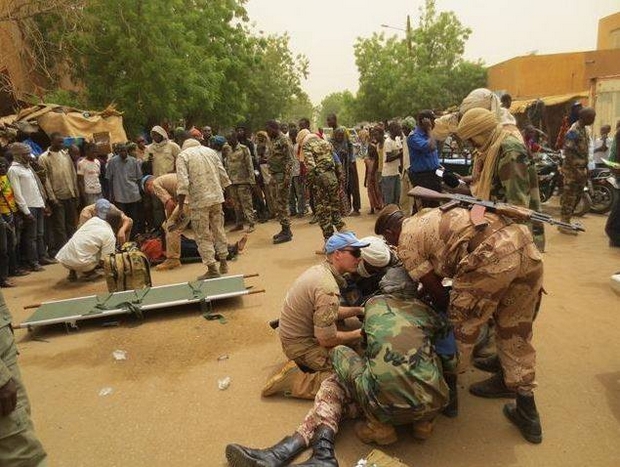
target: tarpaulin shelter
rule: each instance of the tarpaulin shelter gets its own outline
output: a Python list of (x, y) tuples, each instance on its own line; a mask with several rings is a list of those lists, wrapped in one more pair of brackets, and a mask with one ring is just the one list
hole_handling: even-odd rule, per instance
[(92, 141), (95, 134), (108, 134), (110, 144), (127, 142), (127, 136), (123, 124), (122, 113), (118, 112), (113, 106), (108, 106), (104, 111), (90, 111), (52, 104), (40, 104), (21, 110), (17, 115), (12, 125), (16, 127), (21, 121), (35, 124), (49, 136), (51, 133), (58, 132), (67, 137), (81, 137)]
[(551, 145), (555, 143), (564, 116), (567, 115), (573, 102), (578, 101), (586, 105), (589, 98), (589, 91), (547, 96), (535, 98), (521, 99), (513, 100), (510, 110), (517, 120), (517, 125), (522, 128), (530, 123), (547, 134)]

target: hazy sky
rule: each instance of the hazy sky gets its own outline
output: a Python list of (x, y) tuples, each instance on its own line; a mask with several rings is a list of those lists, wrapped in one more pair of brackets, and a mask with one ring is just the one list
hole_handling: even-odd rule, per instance
[[(291, 37), (291, 47), (294, 52), (306, 54), (310, 62), (310, 74), (303, 87), (316, 105), (329, 93), (346, 89), (356, 92), (358, 85), (358, 75), (353, 52), (353, 44), (358, 36), (368, 37), (375, 31), (404, 36), (404, 32), (382, 28), (381, 23), (404, 29), (407, 14), (411, 15), (413, 28), (417, 27), (417, 20), (423, 0), (385, 0), (381, 1), (349, 0), (318, 0), (301, 2), (293, 0), (249, 0), (247, 8), (251, 21), (255, 23), (255, 29), (270, 33), (288, 32)], [(465, 55), (467, 59), (482, 59), (488, 66), (536, 50), (541, 54), (589, 50), (596, 49), (598, 20), (620, 10), (620, 0), (436, 0), (437, 11), (454, 11), (462, 24), (472, 29), (473, 33), (466, 45)]]

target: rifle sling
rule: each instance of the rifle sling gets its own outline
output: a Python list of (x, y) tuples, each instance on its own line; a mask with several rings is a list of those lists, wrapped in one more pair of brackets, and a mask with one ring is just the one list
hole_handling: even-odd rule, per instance
[(511, 223), (511, 222), (501, 218), (490, 222), (492, 223), (487, 224), (476, 233), (471, 239), (468, 244), (468, 252), (471, 253), (478, 248), (482, 242), (503, 228)]

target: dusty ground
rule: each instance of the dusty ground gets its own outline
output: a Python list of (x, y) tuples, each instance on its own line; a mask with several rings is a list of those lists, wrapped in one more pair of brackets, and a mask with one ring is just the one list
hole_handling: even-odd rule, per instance
[[(274, 247), (269, 239), (277, 230), (276, 223), (263, 224), (251, 236), (247, 249), (231, 267), (231, 273), (260, 273), (260, 277), (246, 280), (267, 293), (217, 303), (216, 309), (226, 317), (227, 324), (203, 319), (195, 307), (149, 314), (143, 322), (124, 319), (119, 327), (103, 327), (101, 322), (82, 325), (79, 331), (67, 334), (62, 327), (40, 331), (33, 336), (17, 331), (22, 369), (32, 402), (37, 431), (49, 453), (51, 466), (224, 466), (224, 446), (231, 441), (256, 446), (267, 446), (294, 430), (310, 406), (310, 402), (281, 399), (260, 400), (259, 392), (263, 382), (283, 359), (276, 335), (267, 325), (268, 320), (277, 317), (287, 286), (307, 267), (321, 260), (314, 252), (320, 245), (320, 231), (305, 218), (293, 221), (294, 241)], [(400, 430), (400, 441), (384, 450), (413, 466), (582, 466), (618, 466), (620, 455), (620, 351), (618, 336), (620, 300), (608, 286), (609, 276), (620, 269), (620, 251), (609, 249), (603, 231), (604, 217), (590, 215), (584, 219), (588, 232), (576, 238), (563, 236), (548, 228), (548, 251), (545, 256), (547, 295), (535, 329), (535, 343), (539, 352), (537, 401), (542, 418), (545, 439), (539, 447), (527, 444), (501, 414), (502, 401), (482, 400), (461, 391), (461, 415), (456, 419), (440, 418), (433, 437), (424, 443), (414, 441), (406, 430)], [(72, 285), (65, 281), (63, 267), (54, 264), (44, 272), (17, 279), (19, 287), (3, 291), (17, 323), (29, 315), (26, 304), (105, 291), (105, 283)], [(352, 466), (372, 449), (355, 439), (351, 422), (346, 422), (337, 440), (337, 453), (341, 466)], [(201, 265), (189, 265), (167, 273), (152, 273), (156, 285), (192, 279), (202, 271)], [(371, 234), (374, 216), (347, 219), (359, 236)], [(461, 388), (486, 376), (473, 369), (463, 376)], [(228, 391), (218, 391), (217, 380), (228, 375), (233, 379)], [(126, 350), (129, 360), (116, 363), (111, 354), (116, 349)], [(113, 388), (113, 394), (104, 397), (97, 395), (104, 386)], [(224, 353), (230, 359), (217, 361)]]

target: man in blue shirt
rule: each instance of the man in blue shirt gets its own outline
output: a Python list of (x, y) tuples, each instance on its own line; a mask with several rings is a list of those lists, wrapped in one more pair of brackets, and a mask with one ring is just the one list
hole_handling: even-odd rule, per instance
[[(409, 175), (412, 186), (420, 186), (441, 192), (441, 179), (436, 175), (435, 171), (440, 167), (437, 147), (436, 142), (432, 136), (431, 133), (434, 126), (435, 116), (432, 110), (423, 110), (418, 114), (416, 129), (407, 136), (407, 142), (410, 158), (410, 162)], [(416, 200), (416, 207), (437, 207), (439, 202), (430, 200)]]

